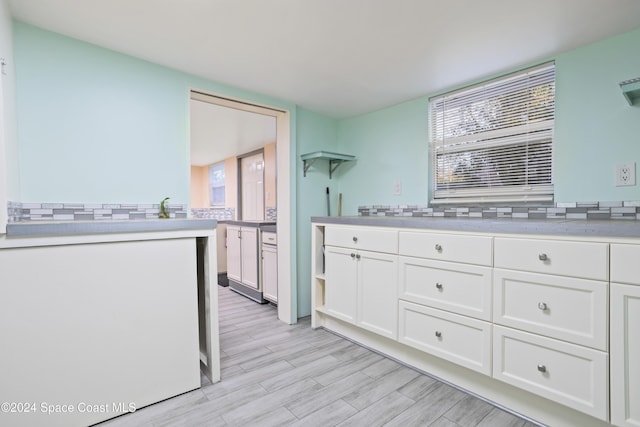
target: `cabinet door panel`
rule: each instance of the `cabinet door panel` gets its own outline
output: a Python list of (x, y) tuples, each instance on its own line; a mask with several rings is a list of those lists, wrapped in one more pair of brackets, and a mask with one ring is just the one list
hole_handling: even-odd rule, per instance
[(397, 253), (398, 247), (398, 232), (393, 229), (387, 229), (364, 227), (351, 227), (327, 226), (325, 233), (325, 244), (327, 245), (387, 253)]
[(240, 227), (229, 225), (227, 228), (227, 277), (240, 283), (242, 279), (241, 258), (241, 250)]
[(636, 285), (640, 285), (640, 263), (637, 261), (640, 260), (640, 245), (620, 244), (611, 244), (611, 274), (610, 281), (615, 282), (624, 283)]
[(357, 265), (355, 261), (355, 251), (347, 249), (328, 246), (325, 247), (325, 263), (326, 267), (325, 276), (325, 309), (327, 313), (335, 317), (354, 324), (356, 320), (356, 315), (357, 269)]
[(599, 280), (608, 281), (608, 266), (609, 252), (607, 243), (591, 242), (581, 242), (527, 239), (505, 238), (495, 238), (494, 243), (494, 267), (508, 269)]
[(608, 420), (608, 353), (512, 329), (494, 325), (493, 376), (497, 379), (586, 413), (602, 420)]
[(491, 320), (491, 268), (457, 263), (443, 262), (410, 257), (399, 257), (399, 298), (421, 304), (485, 320)]
[(258, 262), (258, 229), (251, 227), (241, 227), (241, 252), (242, 260), (241, 264), (242, 270), (242, 283), (247, 286), (251, 287), (255, 289), (259, 289)]
[(607, 351), (608, 338), (608, 284), (605, 282), (506, 270), (494, 269), (494, 322), (500, 324)]
[(364, 251), (356, 252), (358, 272), (358, 284), (357, 295), (358, 301), (357, 324), (369, 330), (393, 339), (397, 339), (397, 267), (398, 263), (397, 256)]
[(277, 303), (277, 250), (275, 247), (263, 246), (262, 266), (263, 265), (262, 271), (263, 275), (263, 294), (264, 298), (272, 302)]
[(492, 238), (487, 236), (445, 234), (441, 234), (428, 232), (411, 232), (401, 231), (399, 234), (399, 254), (408, 256), (426, 258), (442, 261), (447, 261), (489, 266), (492, 266)]
[(399, 341), (417, 349), (487, 375), (491, 375), (491, 327), (490, 323), (403, 301), (399, 301)]
[(611, 420), (614, 425), (622, 427), (640, 426), (640, 287), (611, 283), (611, 346), (610, 350), (611, 362)]

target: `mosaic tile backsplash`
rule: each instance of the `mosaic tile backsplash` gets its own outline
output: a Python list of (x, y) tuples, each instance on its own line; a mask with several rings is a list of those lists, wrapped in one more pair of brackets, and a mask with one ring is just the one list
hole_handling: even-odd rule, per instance
[(395, 216), (418, 217), (446, 217), (479, 218), (493, 219), (498, 218), (531, 219), (565, 219), (588, 220), (640, 220), (640, 201), (618, 201), (614, 202), (579, 202), (557, 203), (552, 206), (500, 207), (431, 207), (424, 205), (381, 205), (359, 206), (358, 211), (358, 216)]
[[(102, 204), (62, 203), (26, 203), (8, 202), (8, 222), (31, 221), (58, 221), (81, 220), (123, 220), (146, 219), (157, 219), (159, 212), (159, 204)], [(170, 218), (187, 218), (186, 206), (179, 204), (168, 204), (167, 208), (169, 212)]]
[(233, 220), (235, 216), (235, 208), (191, 208), (191, 214), (192, 218), (207, 219), (215, 219), (219, 221), (226, 220)]

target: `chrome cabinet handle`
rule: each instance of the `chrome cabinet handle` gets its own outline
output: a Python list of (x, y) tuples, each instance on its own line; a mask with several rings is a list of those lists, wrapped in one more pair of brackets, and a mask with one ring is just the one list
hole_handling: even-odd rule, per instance
[(353, 242), (357, 242), (358, 240), (358, 239), (355, 235), (353, 238)]
[(436, 244), (435, 246), (435, 250), (439, 252), (443, 251), (442, 250), (442, 246), (440, 244)]
[(356, 259), (360, 260), (361, 259), (361, 255), (359, 254), (357, 254), (356, 257)]
[(541, 364), (538, 364), (537, 366), (537, 370), (542, 373), (545, 373), (546, 371), (546, 366)]
[(443, 285), (440, 283), (436, 283), (436, 285), (435, 285), (438, 290), (443, 290)]
[(351, 258), (355, 258), (356, 254), (355, 256), (355, 253), (352, 253), (350, 254)]
[(437, 338), (441, 338), (442, 337), (442, 333), (440, 331), (436, 331), (435, 334), (435, 335)]
[(543, 311), (547, 310), (548, 307), (546, 303), (542, 302), (539, 302), (537, 306), (538, 306), (539, 309)]
[(547, 261), (548, 259), (548, 257), (546, 253), (543, 253), (539, 254), (539, 260), (543, 261)]

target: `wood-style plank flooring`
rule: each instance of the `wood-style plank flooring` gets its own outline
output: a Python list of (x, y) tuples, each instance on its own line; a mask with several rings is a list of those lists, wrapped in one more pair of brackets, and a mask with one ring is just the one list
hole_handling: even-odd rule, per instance
[(310, 319), (302, 319), (297, 325), (289, 326), (277, 320), (275, 306), (257, 304), (225, 288), (219, 288), (221, 359), (221, 382), (212, 385), (204, 376), (201, 388), (102, 423), (99, 427), (248, 426), (397, 426), (466, 427), (533, 427), (531, 423), (503, 411), (487, 403), (326, 331), (310, 329)]

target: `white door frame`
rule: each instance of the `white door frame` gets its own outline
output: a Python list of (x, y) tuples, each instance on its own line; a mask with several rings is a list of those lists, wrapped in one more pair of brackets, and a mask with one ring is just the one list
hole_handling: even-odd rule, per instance
[(280, 108), (256, 104), (250, 101), (246, 101), (195, 89), (190, 89), (190, 99), (197, 100), (235, 109), (276, 117), (276, 153), (277, 175), (276, 183), (277, 201), (278, 281), (278, 318), (285, 323), (292, 324), (297, 323), (297, 290), (292, 279), (292, 270), (295, 271), (295, 260), (291, 245), (292, 239), (292, 232), (295, 228), (291, 213), (291, 169), (290, 112)]

